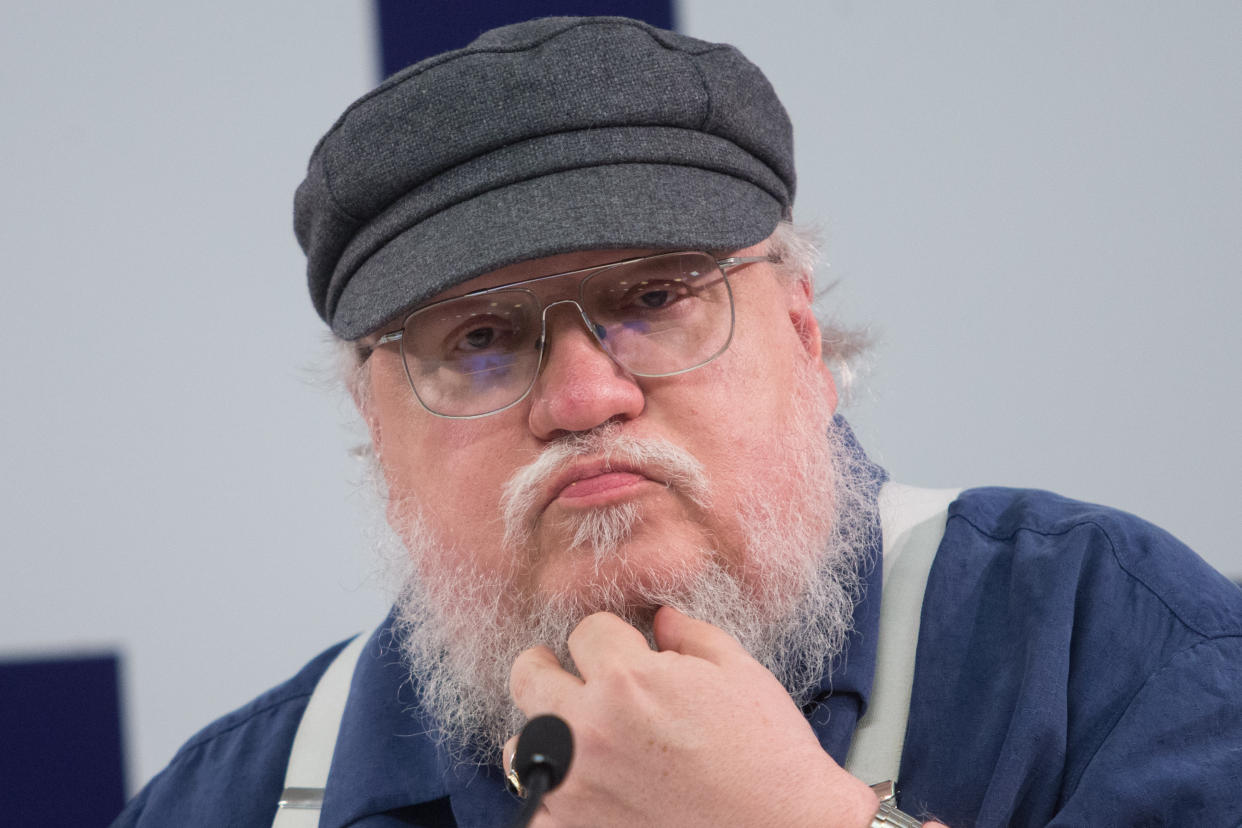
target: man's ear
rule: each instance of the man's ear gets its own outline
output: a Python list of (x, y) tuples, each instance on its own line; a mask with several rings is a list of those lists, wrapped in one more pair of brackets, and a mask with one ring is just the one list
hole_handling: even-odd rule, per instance
[(813, 310), (813, 300), (812, 283), (808, 277), (802, 275), (790, 281), (787, 291), (789, 296), (789, 318), (804, 348), (813, 360), (822, 361), (823, 344), (821, 331)]
[(813, 293), (812, 282), (808, 274), (789, 281), (787, 293), (789, 298), (789, 319), (814, 371), (824, 383), (824, 391), (828, 396), (830, 408), (835, 412), (838, 401), (838, 396), (835, 379), (830, 369), (823, 359), (823, 335), (813, 309)]

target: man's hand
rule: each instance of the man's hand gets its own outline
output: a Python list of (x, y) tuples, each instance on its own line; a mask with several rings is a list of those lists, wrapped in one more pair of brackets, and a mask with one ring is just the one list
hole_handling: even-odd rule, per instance
[[(666, 607), (655, 616), (654, 633), (659, 652), (651, 650), (642, 634), (614, 614), (600, 613), (588, 617), (572, 632), (567, 645), (582, 678), (563, 670), (551, 651), (541, 646), (522, 653), (511, 668), (510, 690), (518, 706), (529, 716), (552, 712), (567, 720), (574, 734), (574, 757), (566, 781), (547, 798), (535, 826), (698, 826), (747, 825), (867, 826), (879, 803), (869, 787), (843, 770), (822, 749), (806, 720), (778, 681), (725, 632)], [(511, 739), (504, 752), (507, 762), (516, 741)]]

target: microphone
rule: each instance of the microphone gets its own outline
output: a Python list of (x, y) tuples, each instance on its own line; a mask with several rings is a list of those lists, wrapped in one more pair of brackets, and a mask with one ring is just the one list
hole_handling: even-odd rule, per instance
[(565, 721), (555, 715), (545, 714), (531, 719), (520, 732), (511, 768), (516, 773), (527, 793), (522, 809), (514, 823), (514, 828), (524, 828), (530, 823), (541, 804), (544, 795), (557, 787), (563, 780), (569, 769), (573, 754), (573, 741), (571, 732)]

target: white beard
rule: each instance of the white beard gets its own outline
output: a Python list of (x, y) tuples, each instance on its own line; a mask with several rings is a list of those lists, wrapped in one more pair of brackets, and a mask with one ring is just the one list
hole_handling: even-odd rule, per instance
[[(567, 669), (574, 670), (566, 645), (568, 635), (587, 614), (607, 610), (627, 619), (652, 640), (651, 621), (656, 608), (665, 604), (727, 631), (782, 682), (797, 704), (805, 704), (819, 685), (825, 668), (840, 655), (848, 635), (873, 525), (867, 468), (852, 460), (815, 376), (808, 368), (797, 384), (790, 419), (777, 456), (766, 446), (767, 460), (793, 481), (793, 497), (753, 488), (738, 514), (746, 549), (729, 557), (708, 548), (692, 571), (664, 571), (656, 578), (625, 580), (624, 546), (641, 515), (640, 507), (595, 509), (572, 528), (573, 545), (592, 551), (598, 576), (571, 595), (518, 596), (515, 584), (529, 539), (533, 492), (574, 456), (604, 454), (661, 469), (674, 490), (702, 507), (710, 504), (710, 484), (700, 464), (684, 450), (665, 441), (633, 441), (608, 428), (550, 444), (541, 457), (514, 475), (505, 491), (506, 557), (517, 562), (508, 572), (480, 571), (467, 555), (445, 548), (417, 507), (402, 507), (399, 519), (405, 546), (387, 526), (377, 527), (389, 559), (404, 561), (394, 632), (424, 710), (439, 723), (438, 739), (461, 760), (498, 764), (503, 743), (525, 723), (507, 692), (510, 667), (520, 652), (539, 644), (550, 647)], [(461, 561), (454, 569), (426, 578), (419, 561)], [(620, 574), (599, 578), (599, 561), (621, 555)], [(723, 561), (743, 560), (748, 568), (745, 584)]]

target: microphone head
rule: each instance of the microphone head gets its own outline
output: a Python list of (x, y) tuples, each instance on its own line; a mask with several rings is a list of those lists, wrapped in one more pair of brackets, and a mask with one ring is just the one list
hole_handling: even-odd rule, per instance
[(511, 766), (521, 780), (527, 780), (532, 770), (538, 767), (545, 771), (549, 778), (548, 791), (556, 788), (564, 778), (572, 761), (573, 751), (573, 741), (571, 732), (565, 721), (555, 715), (545, 714), (533, 718), (525, 725), (520, 733)]

